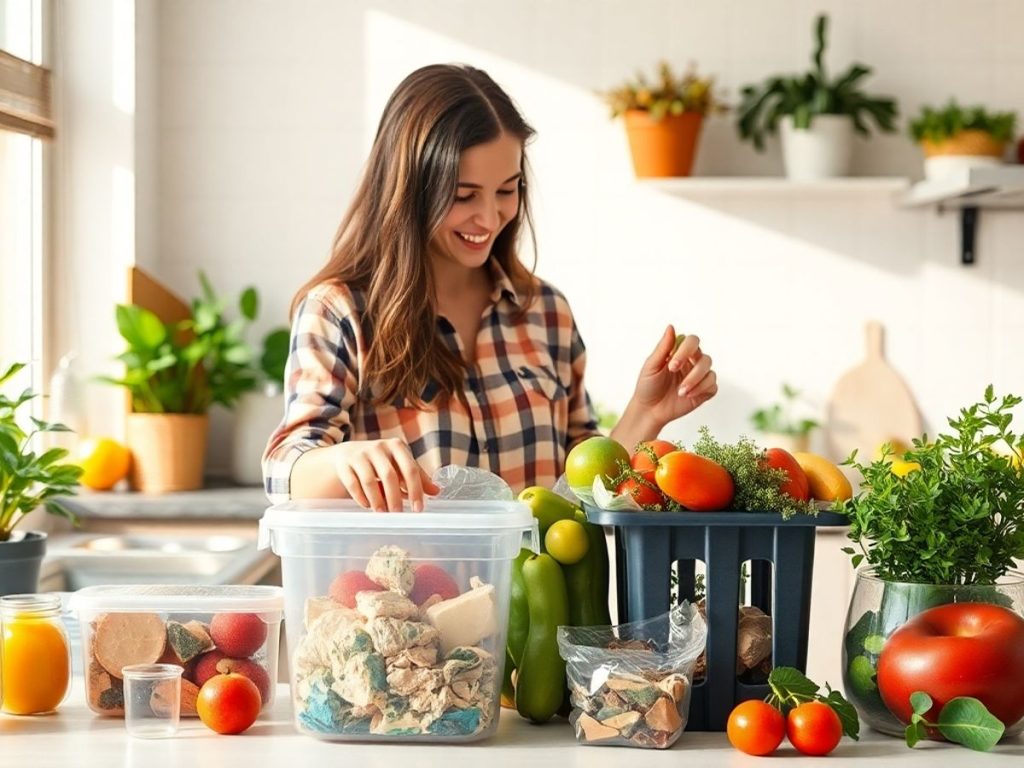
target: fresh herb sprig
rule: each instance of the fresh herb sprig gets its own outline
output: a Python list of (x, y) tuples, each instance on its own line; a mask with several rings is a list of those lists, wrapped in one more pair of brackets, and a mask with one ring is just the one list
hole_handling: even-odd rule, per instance
[(857, 544), (844, 550), (852, 556), (854, 568), (866, 561), (882, 580), (932, 584), (993, 584), (1024, 556), (1024, 435), (1011, 432), (1013, 411), (1023, 400), (1011, 394), (997, 400), (991, 385), (985, 389), (984, 400), (961, 410), (958, 418), (948, 420), (952, 433), (940, 433), (933, 442), (917, 438), (902, 459), (921, 465), (901, 478), (892, 472), (886, 456), (867, 465), (859, 464), (854, 453), (845, 463), (858, 469), (863, 476), (862, 491), (849, 501), (837, 503), (835, 508), (850, 518), (849, 538)]
[(769, 675), (768, 683), (771, 693), (766, 702), (786, 714), (788, 710), (806, 702), (817, 701), (824, 703), (835, 711), (841, 722), (844, 734), (855, 740), (859, 740), (859, 719), (855, 708), (844, 697), (840, 691), (834, 690), (826, 683), (824, 695), (820, 691), (820, 686), (812, 681), (796, 668), (788, 667), (774, 667)]
[(742, 437), (734, 444), (718, 443), (705, 425), (699, 429), (700, 436), (692, 448), (693, 452), (721, 464), (732, 476), (735, 486), (735, 496), (731, 506), (738, 510), (761, 512), (779, 512), (785, 520), (797, 514), (816, 514), (817, 510), (812, 503), (799, 501), (781, 491), (781, 486), (789, 479), (785, 470), (772, 468), (767, 465), (764, 450), (758, 447), (750, 438)]
[(937, 721), (933, 723), (926, 720), (925, 715), (935, 706), (932, 698), (924, 691), (918, 691), (909, 696), (913, 711), (910, 724), (905, 729), (906, 743), (910, 748), (929, 736), (929, 729), (935, 729), (945, 739), (977, 751), (990, 751), (1002, 737), (1005, 730), (1004, 724), (990, 712), (981, 701), (972, 697), (956, 697), (947, 702), (939, 712)]

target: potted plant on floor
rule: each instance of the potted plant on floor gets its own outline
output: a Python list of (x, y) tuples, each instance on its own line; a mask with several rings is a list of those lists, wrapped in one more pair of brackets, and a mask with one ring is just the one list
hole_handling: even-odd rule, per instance
[(680, 77), (676, 76), (667, 62), (661, 62), (654, 82), (650, 81), (640, 72), (635, 79), (602, 94), (611, 111), (612, 119), (623, 115), (636, 177), (669, 177), (690, 175), (704, 117), (710, 113), (724, 111), (725, 107), (714, 95), (713, 79), (700, 77), (692, 67)]
[(262, 350), (255, 368), (256, 376), (252, 389), (241, 396), (234, 410), (235, 414), (232, 461), (232, 478), (238, 485), (257, 485), (262, 483), (261, 457), (269, 436), (282, 420), (284, 405), (282, 396), (285, 368), (289, 351), (290, 334), (287, 328), (281, 327), (266, 333), (262, 343)]
[(108, 383), (124, 387), (130, 392), (132, 407), (126, 422), (127, 441), (133, 455), (130, 483), (134, 489), (155, 493), (202, 488), (209, 407), (217, 403), (231, 408), (242, 394), (254, 386), (256, 378), (251, 365), (252, 350), (243, 338), (245, 329), (255, 316), (257, 303), (255, 288), (246, 288), (238, 302), (241, 318), (228, 322), (223, 301), (217, 297), (204, 273), (199, 274), (203, 294), (191, 302), (191, 316), (182, 322), (164, 324), (154, 313), (136, 305), (118, 305), (116, 311), (118, 329), (128, 348), (117, 358), (126, 366), (122, 377), (100, 377)]
[(799, 418), (794, 413), (800, 392), (786, 383), (782, 383), (782, 401), (754, 411), (750, 416), (751, 424), (760, 434), (766, 445), (782, 448), (791, 453), (808, 451), (811, 432), (820, 426), (816, 420), (808, 418)]
[(739, 108), (738, 130), (742, 139), (752, 141), (758, 152), (765, 148), (765, 137), (781, 129), (784, 166), (788, 179), (804, 181), (849, 175), (854, 133), (869, 136), (867, 118), (873, 120), (881, 131), (894, 132), (897, 107), (895, 100), (889, 97), (868, 96), (860, 88), (861, 82), (872, 70), (858, 62), (834, 79), (830, 79), (824, 64), (828, 17), (820, 14), (815, 21), (816, 46), (813, 55), (813, 68), (806, 73), (771, 77), (758, 85), (746, 85), (741, 92), (742, 99)]
[[(850, 520), (849, 536), (856, 544), (846, 549), (859, 569), (849, 610), (844, 643), (844, 688), (865, 721), (876, 730), (901, 736), (912, 714), (910, 695), (918, 689), (927, 692), (938, 708), (954, 696), (974, 696), (982, 701), (1010, 735), (1024, 731), (1024, 601), (1024, 575), (1014, 570), (1015, 560), (1024, 558), (1024, 435), (1011, 432), (1013, 412), (1023, 398), (1009, 395), (997, 400), (990, 385), (982, 401), (964, 409), (934, 441), (915, 439), (912, 448), (899, 457), (911, 469), (898, 474), (885, 454), (868, 465), (848, 460), (864, 476), (860, 494), (837, 506)], [(1002, 651), (990, 635), (993, 617), (1008, 628), (1008, 643)], [(916, 666), (926, 679), (911, 674)]]
[[(65, 448), (57, 447), (37, 453), (32, 448), (39, 434), (68, 431), (65, 426), (30, 417), (32, 426), (27, 432), (18, 419), (18, 411), (37, 397), (30, 389), (11, 399), (0, 391), (0, 595), (36, 592), (38, 584), (39, 570), (45, 550), (46, 534), (38, 531), (21, 532), (13, 530), (27, 514), (42, 506), (52, 513), (74, 521), (74, 515), (60, 503), (59, 498), (73, 494), (82, 471), (80, 467), (63, 461), (69, 453)], [(15, 362), (0, 377), (0, 387), (6, 385), (25, 365)]]
[(988, 112), (983, 106), (961, 107), (952, 99), (944, 108), (924, 106), (909, 126), (910, 134), (920, 146), (924, 154), (924, 175), (928, 180), (940, 179), (963, 168), (1002, 164), (1007, 145), (1013, 140), (1016, 116), (1013, 112)]

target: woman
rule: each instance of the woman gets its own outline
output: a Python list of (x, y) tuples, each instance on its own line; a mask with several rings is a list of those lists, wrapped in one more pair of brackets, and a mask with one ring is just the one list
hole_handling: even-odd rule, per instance
[[(265, 488), (272, 501), (309, 497), (350, 497), (367, 509), (400, 511), (406, 498), (414, 511), (422, 510), (424, 495), (437, 492), (429, 473), (446, 464), (483, 467), (499, 475), (515, 490), (531, 485), (553, 485), (573, 444), (598, 433), (595, 415), (584, 385), (585, 350), (565, 297), (526, 268), (516, 256), (520, 234), (530, 222), (524, 148), (533, 134), (506, 93), (484, 72), (467, 66), (433, 65), (415, 71), (400, 84), (386, 105), (359, 189), (338, 230), (329, 262), (299, 290), (292, 304), (293, 325), (284, 421), (270, 438), (264, 457)], [(718, 392), (715, 375), (695, 336), (688, 336), (674, 353), (675, 331), (669, 326), (642, 368), (633, 397), (611, 436), (628, 447), (657, 435), (666, 423), (691, 411)]]

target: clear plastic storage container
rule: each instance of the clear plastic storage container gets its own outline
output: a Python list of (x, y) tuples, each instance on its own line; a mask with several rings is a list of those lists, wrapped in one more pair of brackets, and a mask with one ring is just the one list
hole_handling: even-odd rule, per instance
[[(280, 627), (284, 605), (283, 588), (271, 586), (118, 585), (85, 587), (72, 595), (69, 608), (77, 614), (81, 631), (81, 646), (87, 703), (96, 714), (124, 717), (123, 666), (146, 664), (175, 664), (183, 668), (179, 703), (181, 717), (196, 716), (196, 698), (203, 683), (213, 675), (227, 671), (243, 674), (254, 682), (262, 695), (264, 709), (272, 704), (277, 676)], [(155, 713), (171, 705), (156, 694), (150, 704)]]
[(260, 524), (260, 547), (270, 547), (281, 557), (292, 690), (296, 727), (307, 734), (330, 740), (465, 742), (491, 736), (497, 725), (504, 659), (512, 562), (524, 544), (524, 533), (533, 534), (527, 545), (537, 548), (536, 524), (527, 506), (518, 502), (432, 500), (422, 513), (374, 513), (346, 501), (289, 502), (269, 508)]

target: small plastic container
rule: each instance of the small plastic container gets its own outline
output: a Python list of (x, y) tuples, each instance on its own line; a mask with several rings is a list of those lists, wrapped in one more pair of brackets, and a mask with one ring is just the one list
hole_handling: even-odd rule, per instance
[(125, 708), (125, 726), (130, 735), (140, 738), (165, 738), (173, 736), (177, 733), (180, 718), (182, 667), (175, 664), (141, 664), (122, 667)]
[(264, 710), (272, 704), (277, 676), (280, 627), (284, 605), (284, 590), (273, 586), (120, 585), (84, 587), (72, 595), (69, 606), (79, 619), (87, 705), (97, 714), (118, 717), (125, 715), (125, 694), (122, 671), (125, 666), (144, 664), (173, 664), (181, 668), (180, 710), (182, 717), (196, 716), (196, 696), (206, 679), (226, 669), (248, 676), (260, 688)]
[(20, 594), (0, 597), (0, 623), (2, 630), (0, 637), (0, 697), (5, 712), (18, 715), (36, 715), (53, 712), (65, 698), (70, 687), (71, 661), (68, 637), (61, 618), (61, 598), (54, 594)]
[(466, 742), (490, 737), (497, 726), (505, 650), (512, 563), (524, 544), (524, 534), (533, 534), (527, 546), (537, 547), (537, 528), (528, 506), (518, 502), (490, 501), (428, 500), (424, 512), (380, 513), (366, 511), (350, 501), (287, 502), (268, 509), (260, 525), (260, 547), (270, 547), (281, 557), (295, 724), (299, 731), (326, 740)]

